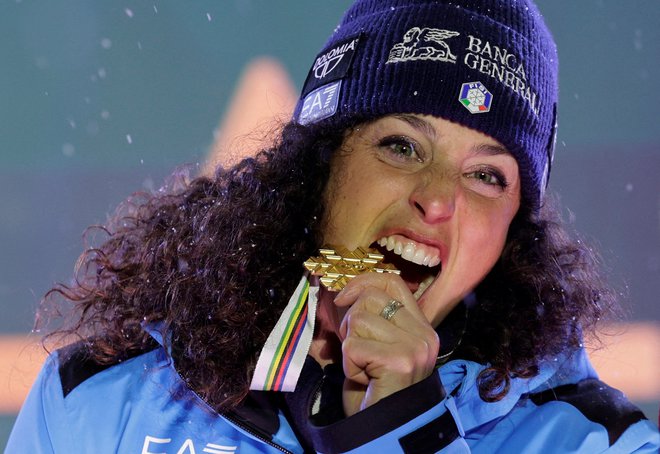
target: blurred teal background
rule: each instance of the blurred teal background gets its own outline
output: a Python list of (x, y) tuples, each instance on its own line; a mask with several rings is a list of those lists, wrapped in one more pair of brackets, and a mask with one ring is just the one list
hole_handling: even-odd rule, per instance
[[(350, 1), (346, 0), (231, 0), (163, 1), (3, 0), (0, 4), (0, 302), (0, 333), (28, 333), (40, 297), (55, 281), (67, 281), (82, 247), (81, 232), (90, 224), (103, 222), (115, 205), (135, 190), (157, 187), (177, 164), (202, 162), (242, 69), (254, 57), (268, 55), (279, 59), (300, 88), (315, 55)], [(628, 288), (624, 304), (630, 309), (631, 319), (660, 321), (660, 174), (660, 2), (656, 0), (541, 0), (537, 2), (556, 38), (560, 52), (561, 86), (558, 145), (550, 188), (559, 195), (576, 229), (599, 245), (617, 283)], [(0, 417), (0, 447), (4, 445), (15, 415)], [(640, 402), (651, 417), (657, 416), (658, 402)]]

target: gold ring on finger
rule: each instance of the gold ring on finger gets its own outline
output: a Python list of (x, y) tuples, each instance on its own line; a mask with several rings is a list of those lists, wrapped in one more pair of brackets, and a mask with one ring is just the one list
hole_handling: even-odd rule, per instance
[(400, 308), (404, 306), (401, 302), (395, 299), (391, 299), (387, 304), (382, 310), (379, 315), (386, 320), (390, 320), (396, 313)]

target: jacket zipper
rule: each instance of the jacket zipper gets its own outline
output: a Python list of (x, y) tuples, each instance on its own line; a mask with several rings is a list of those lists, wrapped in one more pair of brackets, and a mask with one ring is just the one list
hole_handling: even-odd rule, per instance
[(264, 443), (284, 453), (293, 454), (293, 452), (267, 439), (239, 421), (228, 413), (222, 413), (221, 415), (229, 421), (255, 438)]
[(256, 439), (284, 453), (291, 454), (294, 453), (266, 438), (239, 421), (229, 413), (217, 413), (192, 387), (188, 385), (187, 381), (181, 377), (189, 391), (193, 393), (199, 400), (205, 404), (210, 411), (223, 417)]
[(319, 410), (320, 408), (320, 401), (322, 392), (322, 388), (326, 377), (325, 372), (322, 377), (313, 394), (313, 398), (311, 402), (311, 408), (308, 409), (310, 415), (315, 415), (314, 411), (316, 403), (319, 402)]

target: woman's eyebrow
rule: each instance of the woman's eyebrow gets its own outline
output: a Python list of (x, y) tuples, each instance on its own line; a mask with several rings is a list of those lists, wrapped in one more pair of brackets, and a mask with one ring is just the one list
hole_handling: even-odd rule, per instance
[(439, 135), (436, 130), (431, 123), (428, 122), (423, 119), (413, 115), (407, 114), (398, 114), (393, 117), (408, 123), (412, 127), (428, 137), (430, 139), (436, 141)]
[(487, 155), (491, 156), (500, 155), (508, 155), (513, 157), (511, 153), (504, 147), (499, 145), (487, 144), (481, 144), (476, 146), (472, 150), (473, 154), (480, 155)]
[[(432, 140), (438, 140), (439, 134), (433, 125), (425, 120), (414, 115), (406, 114), (398, 114), (392, 116), (395, 118), (405, 122)], [(500, 145), (490, 144), (485, 143), (475, 146), (472, 150), (474, 154), (489, 155), (489, 156), (502, 155), (508, 155), (513, 157), (509, 150)]]

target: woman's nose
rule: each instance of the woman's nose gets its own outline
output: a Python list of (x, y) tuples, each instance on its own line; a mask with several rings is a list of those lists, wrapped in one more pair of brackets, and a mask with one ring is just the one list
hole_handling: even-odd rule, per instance
[(411, 193), (409, 201), (411, 205), (425, 223), (433, 224), (446, 221), (451, 218), (455, 210), (455, 188), (453, 184), (445, 179), (437, 177), (426, 181), (420, 181), (415, 190)]

